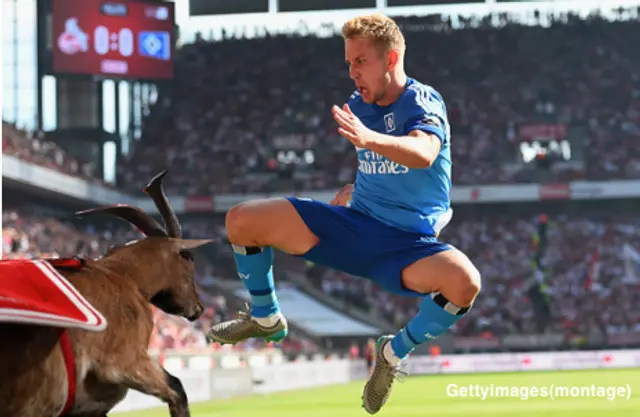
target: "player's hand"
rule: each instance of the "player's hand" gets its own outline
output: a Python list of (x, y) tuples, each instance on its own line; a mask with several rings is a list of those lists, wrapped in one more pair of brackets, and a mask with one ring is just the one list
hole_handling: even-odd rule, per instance
[(338, 132), (355, 146), (361, 148), (367, 148), (367, 146), (371, 141), (374, 132), (366, 127), (357, 116), (354, 115), (347, 104), (344, 104), (342, 108), (335, 105), (332, 108), (333, 117), (339, 125)]
[(329, 205), (338, 206), (346, 206), (351, 201), (354, 188), (354, 184), (347, 184), (339, 191), (331, 201)]

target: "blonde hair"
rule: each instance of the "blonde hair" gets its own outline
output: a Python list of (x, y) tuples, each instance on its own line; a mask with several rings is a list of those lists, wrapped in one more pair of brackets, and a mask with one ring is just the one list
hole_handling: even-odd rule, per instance
[(390, 50), (396, 50), (400, 55), (404, 55), (405, 49), (405, 39), (399, 27), (393, 19), (384, 15), (378, 13), (374, 14), (358, 16), (345, 22), (342, 28), (342, 35), (344, 39), (363, 38), (368, 39), (378, 48), (384, 53)]

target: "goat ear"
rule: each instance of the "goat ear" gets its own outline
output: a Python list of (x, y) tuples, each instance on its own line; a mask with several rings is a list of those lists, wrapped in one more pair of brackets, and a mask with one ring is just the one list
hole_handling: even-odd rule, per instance
[(178, 239), (180, 251), (181, 250), (190, 250), (198, 248), (209, 243), (211, 243), (215, 241), (214, 239)]

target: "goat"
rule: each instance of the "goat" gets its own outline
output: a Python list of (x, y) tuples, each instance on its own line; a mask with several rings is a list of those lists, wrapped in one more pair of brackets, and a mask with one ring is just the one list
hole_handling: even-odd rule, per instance
[(75, 213), (80, 216), (101, 213), (109, 214), (125, 220), (137, 227), (146, 237), (110, 251), (99, 259), (83, 261), (83, 265), (76, 270), (60, 270), (62, 274), (89, 303), (104, 316), (108, 324), (103, 331), (93, 332), (72, 328), (66, 329), (17, 323), (0, 323), (0, 417), (58, 417), (63, 411), (68, 390), (68, 377), (60, 333), (67, 331), (75, 363), (76, 388), (74, 401), (67, 405), (65, 416), (82, 417), (103, 417), (124, 398), (130, 389), (154, 396), (167, 403), (171, 417), (186, 417), (190, 415), (187, 396), (179, 379), (170, 374), (148, 355), (148, 348), (153, 328), (152, 305), (169, 314), (181, 316), (191, 321), (198, 319), (204, 310), (194, 280), (194, 258), (190, 251), (212, 241), (182, 239), (181, 227), (163, 191), (161, 181), (168, 171), (164, 171), (154, 178), (144, 190), (153, 200), (163, 219), (165, 229), (152, 217), (141, 209), (126, 205), (106, 206)]

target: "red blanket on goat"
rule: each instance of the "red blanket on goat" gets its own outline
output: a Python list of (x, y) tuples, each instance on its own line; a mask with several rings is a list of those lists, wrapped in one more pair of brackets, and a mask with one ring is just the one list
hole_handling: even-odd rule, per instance
[(52, 260), (8, 260), (0, 261), (0, 322), (6, 322), (57, 327), (61, 328), (60, 342), (67, 370), (68, 392), (61, 415), (63, 416), (70, 411), (75, 400), (76, 378), (75, 360), (67, 330), (69, 328), (78, 328), (91, 331), (103, 331), (107, 323), (103, 316), (80, 294), (58, 270), (82, 270), (83, 262), (78, 259), (56, 259)]
[(6, 260), (0, 261), (0, 322), (11, 322), (69, 328), (79, 328), (91, 331), (102, 331), (106, 326), (106, 320), (56, 269), (82, 269), (82, 261), (78, 259), (57, 259), (55, 260)]

